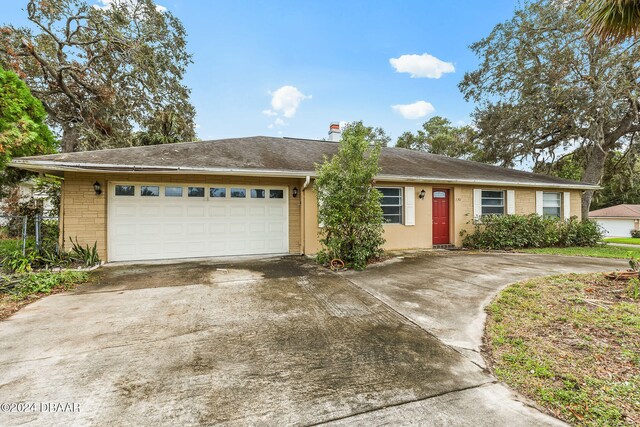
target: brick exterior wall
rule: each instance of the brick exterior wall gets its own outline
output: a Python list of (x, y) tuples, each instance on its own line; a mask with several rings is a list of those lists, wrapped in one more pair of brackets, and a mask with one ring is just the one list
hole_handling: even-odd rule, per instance
[[(300, 179), (225, 176), (144, 174), (138, 175), (81, 173), (65, 173), (62, 189), (60, 232), (61, 246), (68, 250), (70, 246), (69, 238), (77, 239), (81, 245), (93, 245), (95, 241), (101, 258), (107, 261), (108, 228), (107, 219), (109, 182), (181, 183), (259, 185), (287, 186), (289, 190), (289, 249), (292, 254), (314, 254), (319, 250), (316, 196), (311, 184), (306, 190), (302, 191), (304, 181)], [(405, 187), (414, 187), (415, 197), (415, 225), (389, 224), (385, 226), (386, 249), (392, 250), (426, 248), (432, 248), (431, 198), (434, 186), (427, 184), (396, 182), (377, 182), (378, 186)], [(450, 189), (450, 238), (453, 245), (460, 246), (462, 241), (460, 231), (473, 229), (470, 222), (473, 218), (473, 192), (475, 186), (438, 185), (434, 188)], [(536, 213), (535, 193), (537, 189), (482, 186), (483, 189), (515, 190), (515, 214)], [(581, 190), (571, 190), (571, 215), (580, 218), (581, 210)], [(95, 194), (93, 187), (95, 180), (101, 184), (104, 192), (99, 196)], [(291, 198), (291, 190), (295, 187), (299, 188), (299, 197)], [(418, 195), (424, 188), (426, 195), (424, 200), (419, 199)], [(556, 189), (548, 189), (545, 191), (561, 191)]]

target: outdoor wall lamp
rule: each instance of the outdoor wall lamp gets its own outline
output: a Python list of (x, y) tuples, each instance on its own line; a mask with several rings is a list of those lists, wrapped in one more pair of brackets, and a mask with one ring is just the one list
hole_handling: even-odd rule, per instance
[(426, 193), (424, 189), (423, 188), (419, 194), (419, 197), (422, 201), (425, 197)]
[(298, 193), (298, 188), (296, 187), (294, 187), (292, 191), (292, 195), (295, 199), (297, 197)]
[(93, 185), (94, 190), (96, 195), (100, 195), (102, 192), (100, 183), (97, 180)]

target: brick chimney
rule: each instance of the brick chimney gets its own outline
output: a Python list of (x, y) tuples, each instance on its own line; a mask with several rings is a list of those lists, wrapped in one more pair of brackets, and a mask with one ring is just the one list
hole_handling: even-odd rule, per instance
[(328, 141), (333, 142), (340, 142), (342, 134), (342, 132), (340, 128), (340, 124), (337, 122), (332, 122), (330, 125), (330, 130), (329, 128), (328, 137), (329, 135)]

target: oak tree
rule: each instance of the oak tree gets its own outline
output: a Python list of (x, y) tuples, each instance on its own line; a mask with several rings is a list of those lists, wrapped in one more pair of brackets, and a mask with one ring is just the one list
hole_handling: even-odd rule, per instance
[[(585, 158), (582, 181), (592, 184), (600, 184), (608, 156), (615, 149), (627, 149), (633, 142), (631, 135), (640, 130), (639, 101), (640, 70), (639, 66), (640, 46), (627, 44), (613, 45), (602, 44), (596, 39), (585, 36), (586, 26), (577, 11), (574, 3), (549, 0), (528, 2), (517, 11), (512, 19), (497, 25), (487, 37), (473, 44), (471, 48), (481, 60), (478, 70), (467, 72), (459, 86), (466, 99), (474, 101), (478, 104), (473, 116), (484, 155), (504, 165), (512, 165), (520, 159), (552, 159), (579, 149), (583, 151)], [(582, 202), (582, 216), (586, 218), (594, 191), (585, 191)]]
[(181, 22), (169, 12), (156, 7), (152, 0), (112, 0), (104, 7), (91, 6), (86, 0), (29, 0), (26, 9), (31, 27), (18, 27), (7, 25), (0, 27), (0, 62), (23, 78), (35, 96), (42, 102), (51, 123), (62, 135), (62, 151), (67, 152), (88, 149), (131, 145), (135, 143), (134, 131), (145, 127), (161, 111), (172, 110), (181, 117), (180, 140), (191, 140), (194, 136), (193, 123), (194, 109), (189, 100), (189, 89), (182, 84), (183, 75), (192, 58), (186, 49), (186, 34)]
[(453, 126), (449, 119), (439, 116), (434, 116), (425, 122), (419, 130), (415, 134), (410, 132), (404, 132), (397, 140), (396, 147), (411, 149), (458, 158), (478, 160), (478, 147), (473, 140), (474, 130), (469, 126)]

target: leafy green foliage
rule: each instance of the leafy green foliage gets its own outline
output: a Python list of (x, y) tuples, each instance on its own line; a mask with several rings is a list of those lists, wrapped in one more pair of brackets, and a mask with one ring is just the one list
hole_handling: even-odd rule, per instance
[(12, 169), (5, 170), (6, 165), (15, 157), (54, 153), (58, 144), (45, 122), (47, 115), (40, 101), (32, 95), (24, 82), (14, 73), (0, 67), (0, 170), (2, 174), (0, 181), (2, 193), (6, 185), (11, 185), (23, 177), (25, 173), (19, 173)]
[(634, 238), (640, 238), (640, 230), (632, 230), (631, 233), (631, 237)]
[(101, 260), (100, 261), (99, 255), (97, 249), (97, 241), (91, 248), (88, 244), (84, 247), (78, 243), (77, 237), (75, 243), (71, 237), (70, 240), (72, 244), (71, 254), (71, 258), (79, 261), (84, 263), (88, 267), (90, 267), (99, 264)]
[(360, 122), (348, 125), (344, 130), (338, 153), (320, 165), (316, 165), (317, 175), (315, 186), (319, 206), (318, 221), (322, 226), (320, 232), (321, 249), (318, 254), (318, 262), (327, 263), (336, 258), (343, 260), (347, 265), (357, 269), (364, 269), (370, 260), (381, 256), (383, 242), (383, 213), (380, 204), (381, 193), (373, 187), (373, 180), (380, 170), (378, 162), (382, 145), (379, 140), (373, 139), (370, 130)]
[(542, 217), (536, 214), (529, 215), (489, 215), (474, 223), (474, 228), (472, 232), (462, 231), (463, 246), (476, 249), (498, 249), (496, 250), (558, 246), (562, 247), (585, 246), (595, 246), (602, 238), (602, 229), (595, 221), (579, 221), (574, 217), (568, 220), (564, 220), (548, 217)]
[(17, 250), (7, 254), (3, 261), (3, 266), (6, 270), (10, 272), (21, 273), (28, 272), (32, 270), (32, 264), (34, 264), (37, 258), (37, 253), (34, 251), (28, 251), (23, 256), (22, 250)]
[(451, 157), (475, 160), (480, 160), (480, 153), (473, 139), (475, 131), (469, 126), (453, 126), (448, 119), (438, 116), (434, 116), (424, 123), (421, 129), (415, 134), (408, 132), (403, 133), (397, 140), (396, 147), (424, 151), (429, 153), (445, 155)]
[[(487, 37), (473, 44), (470, 48), (482, 59), (478, 70), (466, 73), (460, 87), (466, 99), (475, 101), (479, 105), (473, 115), (481, 148), (488, 158), (504, 165), (512, 165), (523, 159), (555, 159), (555, 155), (570, 153), (582, 148), (585, 160), (581, 177), (584, 182), (598, 184), (602, 179), (607, 158), (611, 151), (635, 144), (632, 135), (640, 129), (640, 116), (636, 113), (640, 106), (640, 44), (608, 46), (585, 36), (585, 25), (576, 11), (576, 2), (563, 2), (551, 0), (526, 1), (517, 11), (513, 18), (497, 25)], [(582, 217), (586, 218), (593, 193), (590, 189), (584, 193), (582, 203)]]
[(13, 276), (0, 276), (0, 294), (9, 294), (14, 296), (17, 300), (21, 300), (35, 294), (50, 294), (55, 288), (68, 289), (77, 284), (85, 282), (89, 279), (87, 272), (75, 271), (65, 271), (55, 272), (45, 271), (36, 273), (20, 274)]
[(41, 103), (32, 95), (24, 82), (14, 73), (0, 67), (0, 170), (5, 168), (8, 162), (14, 157), (28, 156), (40, 154), (46, 154), (55, 152), (57, 144), (51, 132), (45, 123), (46, 113)]
[(181, 141), (194, 139), (194, 109), (189, 100), (189, 90), (181, 83), (191, 57), (186, 48), (186, 32), (181, 22), (168, 11), (158, 10), (152, 0), (113, 0), (105, 7), (94, 7), (93, 3), (85, 0), (61, 0), (51, 1), (29, 0), (26, 6), (30, 27), (17, 27), (9, 25), (0, 28), (0, 61), (24, 79), (34, 95), (42, 102), (51, 122), (61, 131), (63, 152), (133, 145), (137, 143), (134, 130), (138, 128), (156, 135), (156, 120), (163, 120), (161, 112), (172, 111), (181, 119), (172, 122), (172, 136)]

